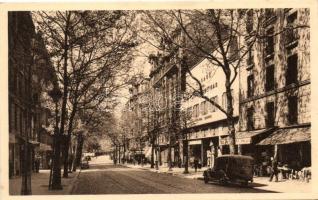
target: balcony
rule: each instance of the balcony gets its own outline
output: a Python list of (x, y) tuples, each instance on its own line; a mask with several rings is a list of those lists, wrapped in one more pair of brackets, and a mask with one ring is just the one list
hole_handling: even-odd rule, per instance
[(285, 34), (285, 47), (289, 49), (291, 49), (297, 46), (299, 37), (298, 31), (294, 29), (295, 30), (289, 29), (291, 30), (287, 30)]

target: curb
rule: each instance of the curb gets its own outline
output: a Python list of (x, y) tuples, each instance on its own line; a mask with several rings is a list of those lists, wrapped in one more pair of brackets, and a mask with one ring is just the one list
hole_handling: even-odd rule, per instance
[(71, 186), (70, 187), (67, 191), (67, 194), (72, 194), (75, 189), (77, 185), (78, 184), (75, 184), (81, 172), (81, 168), (80, 170), (77, 174), (73, 179), (71, 182)]
[[(189, 179), (204, 180), (203, 177), (198, 177), (188, 178), (182, 174), (178, 173), (174, 173), (173, 171), (171, 172), (166, 171), (162, 172), (155, 170), (157, 171), (153, 171), (148, 168), (135, 168), (138, 169), (143, 170), (156, 173), (167, 174), (174, 176), (177, 176), (183, 178)], [(129, 168), (133, 168), (134, 167), (129, 167), (131, 166), (121, 164), (121, 165)]]

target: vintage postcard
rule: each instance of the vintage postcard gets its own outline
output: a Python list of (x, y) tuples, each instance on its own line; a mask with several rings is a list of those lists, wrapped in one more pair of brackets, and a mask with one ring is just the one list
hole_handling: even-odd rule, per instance
[(263, 198), (306, 199), (317, 198), (317, 178), (314, 171), (317, 167), (317, 139), (315, 135), (317, 116), (317, 69), (317, 1), (245, 1), (193, 2), (73, 3), (0, 4), (1, 24), (1, 113), (1, 182), (0, 193), (2, 199), (33, 198), (65, 198), (98, 199), (118, 198), (139, 199), (213, 199), (259, 199)]

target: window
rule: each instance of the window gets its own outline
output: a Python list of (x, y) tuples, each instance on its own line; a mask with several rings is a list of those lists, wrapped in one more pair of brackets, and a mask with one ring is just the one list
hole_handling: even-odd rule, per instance
[(254, 77), (253, 75), (249, 75), (247, 78), (247, 97), (252, 97), (254, 94)]
[(230, 60), (235, 60), (237, 58), (238, 52), (238, 46), (237, 39), (235, 36), (233, 39), (232, 37), (231, 43), (229, 45), (228, 56)]
[[(219, 97), (215, 96), (211, 98), (211, 100), (218, 104), (218, 98)], [(216, 106), (215, 106), (211, 104), (211, 112), (216, 112), (217, 109)], [(224, 92), (224, 94), (225, 94), (225, 93)], [(225, 95), (225, 97), (226, 97), (226, 96)], [(224, 103), (224, 105), (225, 105), (225, 104)]]
[(194, 105), (193, 109), (193, 113), (194, 117), (198, 117), (199, 115), (199, 105), (197, 104), (195, 105)]
[(17, 131), (18, 126), (17, 128), (18, 124), (17, 123), (18, 117), (17, 108), (15, 104), (14, 104), (13, 108), (13, 112), (14, 116), (13, 115), (14, 120), (13, 125), (14, 123), (14, 129)]
[(205, 102), (201, 102), (200, 105), (200, 114), (203, 115), (204, 115), (205, 111)]
[(225, 91), (222, 95), (222, 103), (223, 109), (225, 109), (226, 111), (227, 107), (227, 98), (226, 93)]
[(23, 122), (24, 124), (23, 117), (23, 110), (20, 109), (19, 115), (20, 113), (19, 118), (19, 130), (22, 135), (24, 134), (23, 129), (24, 127)]
[(185, 115), (185, 120), (188, 120), (189, 117), (193, 117), (192, 107), (188, 107), (190, 108), (187, 108), (186, 117)]
[[(227, 110), (227, 96), (225, 91), (222, 96), (222, 101), (223, 109)], [(234, 103), (234, 96), (233, 89), (231, 90), (232, 98), (232, 107)]]
[(297, 67), (298, 58), (297, 54), (295, 54), (293, 55), (288, 57), (287, 62), (286, 80), (286, 85), (289, 85), (293, 83), (297, 83), (298, 70)]
[(293, 13), (287, 17), (287, 29), (285, 34), (286, 40), (286, 44), (289, 44), (298, 39), (298, 36), (297, 29), (294, 29), (295, 24), (297, 19), (297, 12), (295, 12)]
[(266, 104), (267, 119), (266, 120), (266, 126), (269, 128), (274, 126), (275, 114), (274, 106), (274, 102), (270, 102)]
[(298, 107), (297, 96), (292, 96), (288, 98), (288, 120), (289, 124), (297, 124), (298, 120)]
[(249, 10), (247, 13), (246, 26), (246, 30), (247, 32), (251, 32), (253, 29), (253, 10)]
[(266, 50), (266, 55), (270, 55), (274, 53), (274, 28), (271, 28), (267, 30), (266, 33), (266, 45), (265, 52)]
[(249, 66), (254, 65), (254, 58), (252, 49), (248, 51), (247, 64)]
[(265, 88), (266, 92), (274, 90), (275, 83), (274, 74), (274, 65), (271, 65), (267, 67), (266, 70), (266, 79)]
[(267, 20), (273, 17), (274, 15), (274, 9), (270, 8), (272, 9), (265, 9), (265, 19)]
[(254, 119), (253, 112), (254, 114), (254, 109), (255, 108), (251, 107), (247, 109), (247, 129), (248, 131), (253, 130), (254, 130)]

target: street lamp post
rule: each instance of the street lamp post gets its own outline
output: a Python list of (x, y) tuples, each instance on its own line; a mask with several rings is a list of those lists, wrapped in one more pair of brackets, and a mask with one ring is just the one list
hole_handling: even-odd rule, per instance
[(64, 188), (62, 188), (61, 179), (61, 175), (60, 156), (61, 151), (60, 138), (60, 134), (58, 128), (59, 119), (58, 114), (58, 103), (62, 95), (61, 91), (59, 90), (58, 86), (54, 85), (54, 89), (49, 92), (49, 96), (53, 99), (53, 101), (55, 104), (55, 123), (54, 134), (53, 141), (54, 139), (53, 146), (54, 144), (53, 149), (54, 150), (53, 154), (53, 158), (51, 166), (50, 178), (49, 183), (49, 189), (56, 190), (60, 190)]

